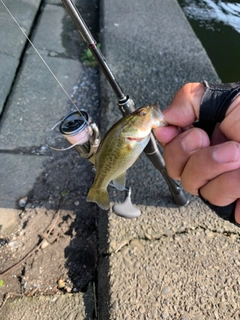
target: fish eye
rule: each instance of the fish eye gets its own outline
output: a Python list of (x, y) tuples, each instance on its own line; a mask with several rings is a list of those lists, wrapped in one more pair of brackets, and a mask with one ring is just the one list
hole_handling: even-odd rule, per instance
[(146, 109), (142, 109), (139, 114), (142, 118), (143, 117), (146, 116), (147, 112)]

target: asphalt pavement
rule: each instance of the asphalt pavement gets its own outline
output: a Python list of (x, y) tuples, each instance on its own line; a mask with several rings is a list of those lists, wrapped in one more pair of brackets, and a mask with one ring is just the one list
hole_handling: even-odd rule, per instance
[[(220, 219), (197, 198), (186, 194), (189, 199), (189, 205), (179, 208), (174, 202), (165, 180), (143, 153), (137, 162), (128, 172), (127, 184), (132, 187), (132, 202), (142, 211), (138, 219), (125, 219), (116, 215), (111, 208), (108, 212), (99, 210), (98, 225), (98, 256), (97, 295), (98, 319), (170, 319), (192, 320), (215, 319), (239, 319), (240, 311), (239, 229), (231, 224)], [(103, 0), (100, 4), (100, 37), (101, 48), (112, 71), (125, 93), (133, 99), (137, 107), (157, 101), (162, 109), (167, 106), (178, 89), (186, 82), (199, 81), (221, 82), (204, 49), (191, 28), (176, 0), (132, 1)], [(47, 153), (46, 139), (53, 124), (69, 111), (65, 97), (51, 77), (46, 77), (47, 71), (31, 47), (26, 48), (27, 42), (0, 2), (0, 69), (1, 73), (0, 100), (0, 151), (1, 155), (0, 178), (0, 215), (1, 235), (11, 233), (18, 223), (19, 207), (18, 200), (31, 191), (42, 171), (46, 161), (51, 161), (51, 154)], [(78, 57), (73, 55), (70, 46), (72, 42), (65, 42), (62, 35), (67, 26), (66, 12), (59, 0), (36, 1), (26, 0), (22, 1), (4, 0), (9, 8), (27, 33), (35, 30), (31, 37), (42, 55), (66, 90), (71, 95), (83, 66)], [(6, 302), (1, 311), (0, 319), (93, 319), (95, 305), (93, 288), (86, 293), (73, 293), (60, 296), (13, 299)], [(101, 133), (105, 132), (121, 116), (113, 91), (101, 73)], [(111, 203), (124, 202), (124, 194), (111, 190)], [(34, 19), (41, 14), (41, 19)]]

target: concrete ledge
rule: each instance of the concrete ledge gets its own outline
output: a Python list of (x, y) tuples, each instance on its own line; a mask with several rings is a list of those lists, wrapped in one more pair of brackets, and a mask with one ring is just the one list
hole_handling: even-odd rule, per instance
[[(237, 256), (235, 241), (239, 234), (238, 228), (217, 218), (207, 207), (196, 198), (191, 196), (189, 206), (179, 208), (174, 204), (165, 181), (143, 154), (135, 165), (128, 172), (127, 184), (131, 186), (133, 203), (142, 211), (141, 217), (133, 220), (127, 220), (116, 216), (111, 210), (107, 213), (101, 211), (99, 222), (99, 235), (100, 253), (98, 277), (99, 281), (99, 289), (98, 294), (100, 319), (185, 319), (227, 319), (237, 310), (238, 300), (236, 293), (239, 275), (236, 265), (238, 258), (233, 261), (231, 257)], [(147, 4), (145, 0), (131, 1), (104, 0), (102, 4), (102, 22), (101, 37), (102, 47), (107, 61), (122, 88), (135, 102), (137, 107), (157, 101), (163, 109), (167, 106), (178, 89), (186, 82), (201, 81), (205, 79), (216, 82), (220, 81), (204, 49), (194, 33), (176, 1), (154, 0)], [(105, 130), (121, 117), (116, 98), (104, 77), (102, 83), (102, 102), (101, 127)], [(113, 191), (110, 198), (114, 202), (123, 201), (123, 194)], [(226, 291), (223, 279), (231, 284)], [(231, 310), (228, 305), (235, 306)], [(221, 298), (224, 292), (225, 298)]]
[(0, 320), (20, 320), (24, 319), (27, 314), (27, 319), (37, 319), (46, 320), (53, 319), (53, 314), (55, 319), (92, 319), (94, 312), (94, 299), (92, 287), (87, 289), (89, 290), (85, 293), (70, 294), (55, 296), (25, 297), (12, 300), (9, 300), (5, 306), (0, 316)]

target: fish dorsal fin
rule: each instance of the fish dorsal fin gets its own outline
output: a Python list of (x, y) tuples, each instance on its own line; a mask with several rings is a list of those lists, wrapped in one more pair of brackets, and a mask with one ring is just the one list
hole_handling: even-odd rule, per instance
[(113, 182), (112, 180), (114, 186), (117, 190), (121, 190), (121, 191), (125, 189), (126, 176), (126, 172), (123, 173), (114, 179), (113, 178)]

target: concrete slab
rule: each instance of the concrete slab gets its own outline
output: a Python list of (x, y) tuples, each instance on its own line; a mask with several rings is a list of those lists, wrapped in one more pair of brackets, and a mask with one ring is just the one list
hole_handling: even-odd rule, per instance
[(191, 203), (186, 207), (179, 208), (169, 207), (169, 203), (163, 199), (155, 205), (137, 205), (142, 212), (141, 218), (131, 220), (118, 217), (111, 211), (108, 216), (102, 211), (99, 220), (99, 250), (100, 254), (99, 267), (99, 309), (100, 319), (215, 319), (230, 319), (234, 313), (234, 319), (238, 317), (239, 297), (239, 275), (239, 251), (238, 240), (240, 233), (238, 228), (227, 222), (216, 218), (215, 214), (209, 211), (199, 199), (192, 199)]
[[(62, 44), (62, 39), (63, 25), (62, 20), (66, 14), (66, 10), (61, 6), (46, 4), (44, 11), (40, 17), (38, 26), (34, 35), (33, 42), (37, 47), (41, 55), (45, 55), (48, 56), (49, 54), (53, 56), (64, 55), (66, 50)], [(27, 52), (32, 54), (35, 51), (30, 46)], [(61, 1), (58, 2), (61, 4)]]
[[(1, 2), (0, 5), (0, 67), (1, 71), (0, 84), (0, 114), (2, 113), (5, 101), (8, 95), (13, 82), (15, 77), (16, 71), (18, 67), (20, 58), (27, 41), (25, 37), (5, 7)], [(40, 0), (34, 1), (30, 0), (24, 1), (17, 1), (8, 0), (4, 1), (4, 5), (5, 4), (26, 34), (29, 35), (32, 25), (38, 10), (41, 2)]]
[[(66, 10), (63, 6), (61, 1), (55, 2), (55, 1), (49, 1), (45, 6), (43, 11), (39, 19), (38, 25), (34, 34), (33, 42), (36, 47), (40, 53), (44, 56), (66, 58), (79, 60), (80, 52), (82, 52), (82, 48), (86, 49), (86, 46), (84, 42), (70, 17), (68, 15)], [(35, 54), (33, 48), (29, 46), (27, 53), (30, 54)]]
[[(110, 269), (115, 271), (109, 273), (109, 279), (111, 295), (110, 306), (110, 315), (107, 319), (187, 319), (191, 320), (210, 319), (237, 319), (240, 300), (239, 295), (239, 250), (236, 245), (237, 235), (233, 233), (227, 235), (208, 229), (198, 228), (194, 229), (186, 229), (182, 232), (173, 234), (172, 236), (164, 235), (155, 240), (141, 239), (134, 239), (110, 256), (109, 263)], [(101, 314), (102, 319), (109, 313)], [(106, 306), (102, 301), (101, 307)], [(100, 289), (104, 290), (101, 285)]]
[[(240, 232), (239, 228), (228, 222), (221, 219), (217, 219), (215, 214), (209, 210), (198, 198), (192, 197), (189, 205), (184, 207), (178, 207), (173, 204), (170, 204), (170, 197), (165, 198), (165, 194), (160, 184), (158, 200), (153, 197), (150, 201), (146, 201), (146, 196), (144, 199), (145, 205), (133, 202), (141, 210), (142, 214), (139, 218), (131, 220), (122, 218), (115, 215), (111, 210), (108, 219), (109, 226), (107, 247), (105, 242), (100, 241), (100, 247), (99, 249), (102, 254), (111, 254), (120, 250), (122, 246), (126, 246), (134, 239), (145, 239), (149, 241), (159, 239), (165, 236), (168, 237), (173, 237), (177, 234), (190, 232), (195, 229), (204, 230), (211, 230), (214, 232), (223, 234), (228, 232), (234, 234), (239, 234)], [(99, 232), (102, 239), (105, 231), (104, 226), (106, 224), (107, 218), (102, 213), (101, 218), (103, 218)]]
[(88, 320), (93, 319), (94, 312), (94, 300), (93, 289), (89, 285), (87, 293), (81, 293), (51, 296), (29, 297), (18, 298), (13, 300), (9, 300), (4, 307), (2, 314), (0, 316), (0, 320), (12, 320), (35, 319), (47, 320), (52, 319), (60, 319), (64, 320), (71, 319), (84, 319)]
[[(16, 81), (16, 86), (14, 87), (5, 112), (2, 119), (0, 143), (0, 149), (11, 150), (21, 147), (28, 147), (45, 145), (47, 137), (51, 136), (51, 129), (59, 119), (61, 119), (69, 110), (69, 101), (62, 89), (44, 66), (37, 56), (33, 55), (29, 55), (25, 61)], [(73, 88), (80, 76), (82, 68), (79, 62), (71, 59), (53, 58), (46, 58), (46, 61), (68, 93), (72, 94)]]
[[(25, 44), (27, 41), (26, 39), (10, 15), (5, 8), (1, 2), (0, 5), (0, 26), (1, 24), (0, 33), (0, 53), (12, 56), (19, 59)], [(11, 0), (3, 0), (9, 10), (17, 21), (26, 34), (28, 35), (31, 28), (39, 7), (41, 0), (21, 0), (17, 1)]]
[(21, 198), (27, 196), (30, 191), (32, 190), (37, 178), (39, 177), (43, 169), (44, 163), (49, 157), (44, 156), (13, 154), (6, 154), (2, 153), (1, 155), (0, 178), (0, 208), (19, 208), (18, 201)]

